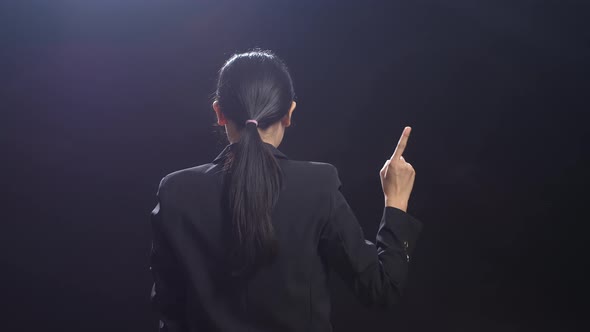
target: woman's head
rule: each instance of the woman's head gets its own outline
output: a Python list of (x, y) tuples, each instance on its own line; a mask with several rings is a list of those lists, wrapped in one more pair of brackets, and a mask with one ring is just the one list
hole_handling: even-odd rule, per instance
[[(220, 70), (214, 107), (220, 125), (225, 125), (232, 146), (225, 161), (224, 170), (224, 201), (232, 225), (233, 245), (230, 253), (232, 272), (241, 276), (248, 275), (257, 267), (268, 263), (275, 257), (278, 247), (271, 218), (272, 210), (278, 199), (282, 184), (282, 172), (279, 162), (274, 156), (268, 143), (278, 146), (282, 139), (285, 127), (289, 126), (291, 113), (295, 106), (293, 84), (289, 73), (283, 62), (269, 51), (253, 51), (232, 56)], [(246, 120), (256, 120), (258, 124), (251, 122)]]
[(291, 77), (285, 65), (279, 58), (269, 51), (257, 50), (234, 55), (224, 64), (219, 73), (215, 100), (213, 107), (218, 117), (218, 124), (225, 125), (230, 142), (238, 141), (248, 119), (257, 120), (259, 130), (263, 140), (276, 146), (280, 144), (284, 132), (284, 128), (290, 125), (291, 114), (295, 107), (294, 98), (295, 94)]

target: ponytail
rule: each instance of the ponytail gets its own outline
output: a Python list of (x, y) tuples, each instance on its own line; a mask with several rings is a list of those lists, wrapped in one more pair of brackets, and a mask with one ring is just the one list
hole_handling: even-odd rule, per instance
[(256, 267), (267, 264), (275, 257), (277, 250), (277, 243), (271, 218), (273, 208), (277, 201), (282, 184), (282, 173), (277, 160), (261, 138), (255, 123), (247, 123), (241, 133), (240, 140), (233, 145), (225, 164), (225, 183), (227, 202), (232, 223), (233, 246), (230, 258), (232, 262), (234, 275), (241, 275), (250, 273)]
[(247, 276), (261, 266), (270, 263), (277, 254), (278, 245), (271, 217), (281, 189), (283, 176), (278, 162), (275, 158), (268, 144), (262, 141), (257, 128), (266, 129), (280, 121), (287, 115), (294, 99), (294, 92), (292, 80), (285, 64), (277, 57), (269, 51), (254, 50), (246, 53), (236, 54), (229, 59), (220, 70), (217, 85), (216, 100), (225, 117), (235, 125), (235, 129), (240, 132), (240, 139), (232, 144), (224, 165), (224, 203), (226, 207), (227, 219), (231, 220), (233, 240), (230, 253), (231, 271), (233, 275)]

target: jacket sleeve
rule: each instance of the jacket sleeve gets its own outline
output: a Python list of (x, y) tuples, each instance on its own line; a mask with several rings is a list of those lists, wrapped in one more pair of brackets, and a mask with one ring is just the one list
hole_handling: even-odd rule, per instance
[(176, 221), (177, 215), (167, 203), (163, 189), (163, 179), (158, 190), (158, 203), (151, 214), (151, 223), (153, 236), (150, 260), (150, 268), (152, 275), (154, 281), (151, 294), (151, 301), (152, 305), (159, 316), (159, 332), (175, 332), (188, 331), (185, 316), (185, 300), (184, 279), (183, 272), (180, 268), (178, 261), (170, 245), (169, 237), (167, 235), (166, 228)]
[(381, 220), (375, 243), (365, 240), (363, 232), (354, 214), (340, 190), (341, 185), (336, 168), (331, 166), (331, 187), (327, 195), (329, 202), (329, 211), (321, 232), (319, 247), (320, 253), (329, 266), (338, 273), (363, 304), (386, 307), (397, 302), (401, 296), (406, 283), (410, 257), (419, 233), (422, 227), (422, 223), (403, 211), (393, 207), (385, 207)]

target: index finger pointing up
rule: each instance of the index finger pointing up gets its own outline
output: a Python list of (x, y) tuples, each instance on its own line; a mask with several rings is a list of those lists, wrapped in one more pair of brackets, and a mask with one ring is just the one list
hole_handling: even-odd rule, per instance
[(411, 131), (411, 127), (407, 126), (408, 127), (405, 127), (399, 140), (393, 155), (392, 156), (392, 160), (399, 160), (403, 153), (407, 144), (408, 139)]

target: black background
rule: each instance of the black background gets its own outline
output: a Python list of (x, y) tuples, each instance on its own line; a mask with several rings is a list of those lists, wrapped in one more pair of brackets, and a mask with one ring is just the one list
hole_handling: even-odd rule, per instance
[(403, 302), (392, 312), (373, 312), (359, 306), (337, 278), (332, 283), (334, 303), (333, 321), (336, 331), (493, 331), (584, 330), (588, 319), (586, 276), (588, 243), (582, 226), (589, 221), (585, 211), (588, 132), (583, 114), (589, 110), (590, 13), (585, 1), (464, 0), (380, 1), (202, 1), (2, 1), (0, 26), (2, 187), (1, 262), (1, 331), (156, 331), (157, 324), (148, 302), (152, 278), (148, 271), (150, 242), (149, 213), (154, 206), (156, 186), (165, 173), (211, 161), (226, 143), (215, 127), (210, 105), (217, 70), (231, 54), (255, 47), (274, 50), (290, 66), (299, 103), (280, 149), (291, 158), (329, 162), (338, 167), (346, 195), (368, 237), (373, 240), (382, 209), (378, 170), (393, 151), (404, 124), (414, 127), (405, 158), (416, 168), (417, 177), (409, 211), (426, 224), (411, 264), (411, 279)]

